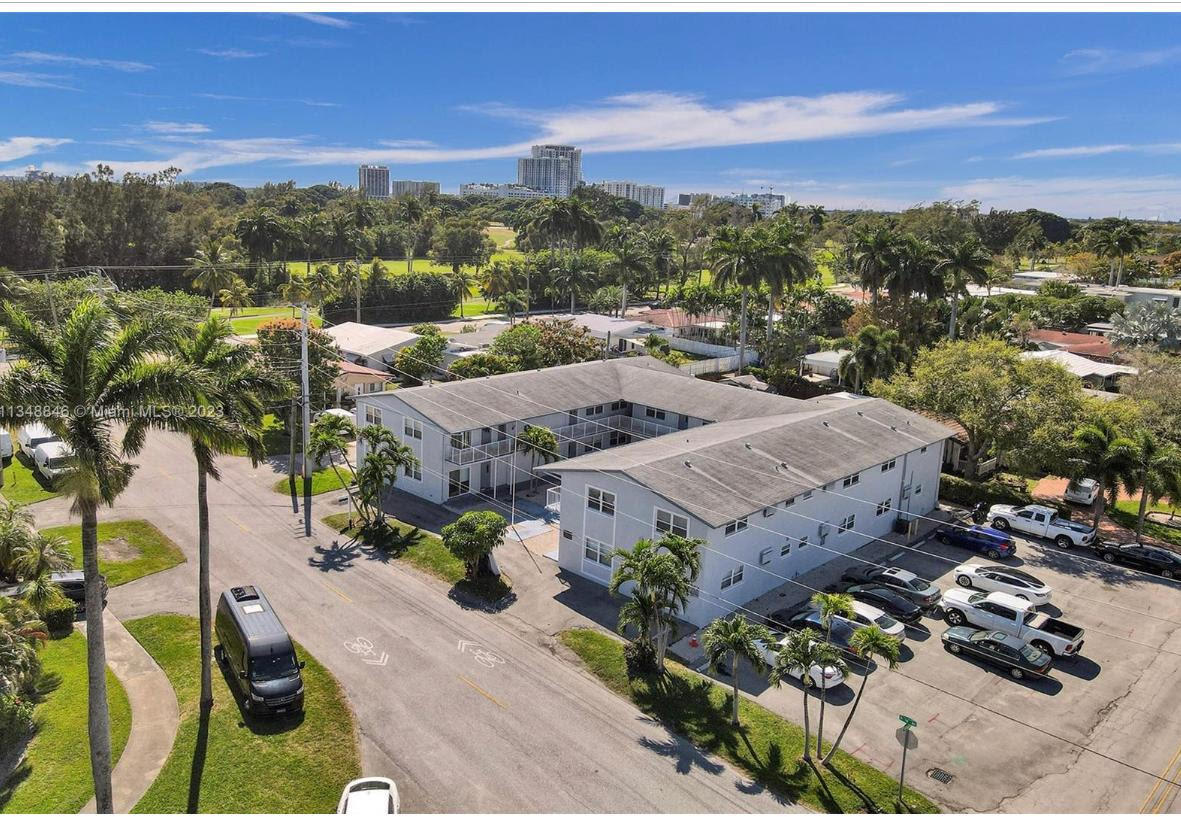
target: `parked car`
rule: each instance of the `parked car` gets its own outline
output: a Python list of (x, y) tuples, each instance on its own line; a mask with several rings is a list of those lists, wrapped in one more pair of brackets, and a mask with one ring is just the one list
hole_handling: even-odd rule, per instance
[(1096, 480), (1088, 478), (1069, 481), (1064, 493), (1065, 501), (1086, 506), (1092, 505), (1099, 495), (1099, 485)]
[(853, 626), (843, 620), (834, 618), (827, 627), (821, 619), (819, 613), (813, 610), (807, 610), (794, 616), (790, 623), (791, 629), (800, 629), (807, 628), (816, 631), (822, 639), (828, 634), (831, 638), (831, 644), (852, 657), (861, 658), (851, 646), (851, 640), (855, 630)]
[(1016, 545), (1012, 537), (1003, 531), (980, 525), (975, 525), (970, 527), (950, 526), (939, 529), (933, 536), (942, 544), (959, 546), (987, 556), (992, 559), (1008, 558), (1016, 554)]
[(399, 813), (400, 803), (397, 787), (393, 780), (382, 777), (367, 777), (354, 780), (347, 784), (341, 796), (337, 810), (337, 814), (364, 815), (390, 815)]
[(887, 568), (871, 565), (861, 565), (847, 569), (841, 579), (853, 583), (883, 586), (907, 598), (925, 610), (933, 609), (940, 599), (940, 592), (938, 588), (910, 571), (894, 567)]
[[(893, 636), (901, 641), (905, 640), (905, 626), (901, 623), (886, 613), (862, 601), (854, 600), (852, 616), (834, 616), (834, 620), (845, 621), (855, 628), (861, 628), (876, 625), (887, 634)], [(810, 609), (817, 609), (815, 606)]]
[[(830, 666), (812, 666), (809, 672), (809, 677), (813, 685), (819, 688), (829, 689), (840, 685), (845, 682), (845, 675), (839, 668)], [(769, 666), (774, 664), (778, 654), (787, 640), (787, 636), (783, 636), (770, 645), (760, 640), (756, 642), (765, 663)], [(802, 672), (797, 668), (788, 669), (788, 674), (797, 680), (802, 680)]]
[(1105, 562), (1126, 564), (1140, 569), (1158, 573), (1165, 578), (1181, 577), (1181, 554), (1161, 547), (1136, 543), (1123, 544), (1109, 540), (1101, 542), (1094, 546), (1095, 551)]
[(1051, 540), (1061, 549), (1090, 544), (1095, 538), (1095, 528), (1083, 524), (1062, 519), (1053, 508), (1037, 505), (1015, 506), (1009, 505), (994, 505), (989, 509), (988, 518), (993, 527), (1003, 531), (1014, 530)]
[(1046, 584), (1029, 573), (1009, 567), (970, 563), (956, 567), (954, 574), (955, 580), (961, 587), (1008, 593), (1020, 599), (1028, 601), (1036, 607), (1050, 603), (1052, 591)]
[(298, 660), (292, 640), (261, 590), (253, 586), (240, 586), (223, 592), (219, 598), (215, 619), (215, 630), (219, 643), (215, 649), (216, 659), (227, 667), (231, 679), (242, 693), (245, 709), (252, 714), (278, 714), (303, 711), (304, 689), (300, 672), (306, 663)]
[(1077, 655), (1083, 646), (1084, 634), (1083, 629), (1058, 619), (1034, 612), (1032, 603), (1003, 592), (976, 592), (955, 588), (946, 592), (940, 604), (948, 624), (954, 626), (969, 624), (980, 629), (996, 630), (1009, 634), (1054, 656)]
[(837, 592), (848, 594), (857, 600), (871, 605), (889, 614), (894, 618), (908, 624), (915, 623), (921, 618), (922, 609), (910, 600), (883, 586), (867, 584), (848, 584), (843, 582), (837, 585)]
[(20, 450), (24, 452), (26, 456), (32, 458), (34, 450), (42, 444), (61, 440), (58, 436), (44, 425), (40, 423), (32, 423), (21, 427), (17, 432), (17, 443)]
[(7, 462), (14, 454), (13, 443), (10, 432), (0, 428), (0, 461)]
[(942, 639), (945, 649), (954, 654), (967, 654), (1006, 668), (1012, 677), (1019, 680), (1029, 675), (1043, 676), (1048, 673), (1052, 659), (1047, 653), (1011, 635), (994, 630), (981, 630), (964, 626), (954, 626), (943, 632)]
[[(82, 570), (74, 570), (51, 573), (49, 577), (51, 583), (57, 586), (64, 596), (75, 603), (79, 614), (85, 614), (85, 580)], [(25, 584), (0, 585), (0, 596), (12, 598), (21, 597)], [(109, 588), (105, 576), (100, 575), (102, 599), (105, 607)]]
[(50, 483), (66, 471), (74, 454), (73, 449), (65, 443), (59, 440), (42, 443), (33, 449), (33, 459), (36, 470)]

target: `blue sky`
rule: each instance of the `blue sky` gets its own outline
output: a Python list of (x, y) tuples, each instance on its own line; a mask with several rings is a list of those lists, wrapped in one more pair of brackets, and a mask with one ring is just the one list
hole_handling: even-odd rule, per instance
[(32, 165), (63, 173), (85, 171), (101, 160), (124, 172), (179, 165), (187, 178), (253, 184), (294, 179), (302, 185), (333, 180), (355, 185), (358, 162), (389, 164), (393, 178), (433, 179), (453, 193), (463, 181), (515, 181), (515, 158), (539, 140), (581, 145), (586, 180), (626, 179), (665, 185), (669, 197), (678, 192), (780, 191), (797, 200), (835, 207), (899, 207), (946, 198), (979, 199), (985, 207), (1041, 207), (1072, 216), (1126, 215), (1181, 220), (1181, 82), (1181, 17), (1161, 14), (389, 14), (60, 14), (3, 14), (0, 25), (0, 175)]

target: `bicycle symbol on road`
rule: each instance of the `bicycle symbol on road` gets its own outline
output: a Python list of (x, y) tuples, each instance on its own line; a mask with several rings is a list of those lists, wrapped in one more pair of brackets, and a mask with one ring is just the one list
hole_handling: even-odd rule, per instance
[(361, 656), (364, 663), (377, 666), (385, 666), (388, 661), (388, 654), (382, 650), (379, 657), (374, 645), (369, 639), (359, 636), (343, 643), (345, 649), (354, 654)]
[(476, 662), (487, 668), (493, 668), (506, 663), (504, 658), (480, 644), (476, 642), (461, 640), (457, 645), (460, 652), (470, 654)]

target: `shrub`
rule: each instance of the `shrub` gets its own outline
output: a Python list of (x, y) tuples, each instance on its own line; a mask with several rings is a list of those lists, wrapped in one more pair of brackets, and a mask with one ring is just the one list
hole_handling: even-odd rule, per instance
[(634, 641), (625, 645), (623, 650), (628, 677), (632, 678), (650, 675), (656, 671), (656, 655), (653, 647), (648, 641)]
[(0, 694), (0, 746), (13, 746), (33, 728), (33, 703), (19, 694)]
[[(415, 272), (388, 276), (370, 277), (362, 294), (362, 308), (367, 323), (399, 323), (433, 321), (449, 317), (459, 304), (458, 294), (447, 274), (433, 272)], [(322, 311), (325, 319), (330, 322), (350, 321), (355, 318), (355, 297), (345, 294), (325, 304)]]
[(63, 598), (50, 604), (43, 614), (43, 619), (50, 633), (58, 633), (66, 631), (72, 627), (77, 615), (77, 605), (69, 599)]
[(1033, 501), (1025, 481), (1019, 477), (1004, 474), (979, 482), (948, 474), (942, 474), (940, 478), (940, 499), (949, 502), (969, 507), (979, 503), (1024, 505)]

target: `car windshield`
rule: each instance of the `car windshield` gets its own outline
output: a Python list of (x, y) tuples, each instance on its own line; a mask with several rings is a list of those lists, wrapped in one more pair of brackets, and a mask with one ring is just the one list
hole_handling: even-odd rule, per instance
[(1038, 662), (1044, 653), (1036, 647), (1026, 644), (1020, 648), (1021, 655), (1029, 661), (1034, 663)]
[(913, 588), (920, 591), (925, 591), (931, 588), (931, 584), (928, 582), (916, 576), (908, 580), (909, 585)]
[(898, 622), (887, 614), (883, 613), (877, 617), (876, 622), (877, 626), (884, 630), (890, 629), (898, 625)]
[(290, 676), (298, 673), (298, 667), (293, 653), (289, 652), (256, 657), (251, 659), (251, 665), (250, 676), (252, 680), (268, 680)]

